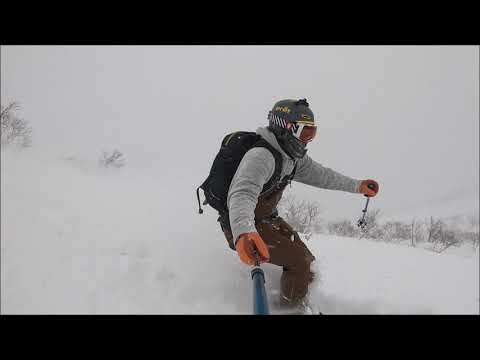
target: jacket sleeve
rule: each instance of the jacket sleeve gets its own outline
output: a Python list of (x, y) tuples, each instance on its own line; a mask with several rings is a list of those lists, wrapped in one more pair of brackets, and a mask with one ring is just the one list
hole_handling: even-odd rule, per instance
[(254, 217), (255, 208), (260, 194), (265, 183), (270, 179), (274, 172), (275, 168), (275, 159), (267, 148), (258, 147), (250, 150), (245, 154), (231, 182), (227, 199), (227, 206), (229, 210), (229, 215), (231, 228), (234, 241), (235, 243), (241, 233), (256, 232)]
[(309, 185), (324, 189), (339, 190), (354, 193), (358, 193), (361, 180), (354, 179), (339, 173), (329, 168), (323, 166), (312, 159), (306, 154), (297, 164), (297, 169), (293, 180)]

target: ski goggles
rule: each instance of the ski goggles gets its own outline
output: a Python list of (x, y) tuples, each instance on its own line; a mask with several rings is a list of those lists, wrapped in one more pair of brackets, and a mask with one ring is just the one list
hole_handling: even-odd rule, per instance
[(317, 130), (317, 126), (311, 122), (302, 121), (298, 121), (294, 123), (287, 123), (287, 129), (291, 129), (293, 135), (305, 144), (311, 141), (315, 138)]

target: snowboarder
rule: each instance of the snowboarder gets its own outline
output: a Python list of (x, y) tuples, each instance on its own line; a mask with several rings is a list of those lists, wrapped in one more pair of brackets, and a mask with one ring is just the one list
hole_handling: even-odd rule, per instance
[[(296, 100), (287, 99), (276, 102), (268, 116), (268, 126), (258, 128), (256, 132), (266, 144), (252, 147), (244, 153), (229, 185), (225, 211), (219, 211), (219, 222), (230, 248), (235, 249), (242, 262), (248, 265), (254, 265), (256, 254), (260, 261), (283, 267), (281, 281), (279, 305), (288, 309), (293, 309), (303, 304), (314, 275), (310, 267), (315, 258), (293, 228), (278, 214), (277, 207), (285, 188), (292, 180), (320, 188), (364, 194), (369, 197), (375, 196), (380, 188), (375, 180), (358, 180), (343, 175), (316, 162), (307, 155), (307, 144), (314, 139), (317, 131), (313, 114), (306, 99)], [(275, 184), (265, 189), (267, 183), (276, 178)], [(228, 143), (230, 139), (226, 139), (222, 144)]]

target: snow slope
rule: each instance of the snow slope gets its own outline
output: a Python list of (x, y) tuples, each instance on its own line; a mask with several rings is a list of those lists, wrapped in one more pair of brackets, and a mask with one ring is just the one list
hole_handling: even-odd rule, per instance
[[(215, 214), (208, 206), (202, 216), (197, 213), (195, 188), (202, 179), (175, 179), (169, 174), (148, 174), (126, 168), (111, 170), (97, 168), (94, 162), (68, 161), (58, 156), (30, 149), (21, 153), (2, 152), (1, 175), (1, 313), (10, 314), (251, 314), (252, 292), (249, 270), (227, 246), (216, 220)], [(317, 259), (313, 266), (319, 276), (311, 287), (310, 302), (327, 314), (479, 314), (479, 252), (468, 251), (458, 254), (437, 254), (423, 249), (326, 235), (318, 235), (307, 242)], [(263, 266), (266, 273), (267, 287), (271, 298), (278, 292), (279, 268), (268, 264)]]

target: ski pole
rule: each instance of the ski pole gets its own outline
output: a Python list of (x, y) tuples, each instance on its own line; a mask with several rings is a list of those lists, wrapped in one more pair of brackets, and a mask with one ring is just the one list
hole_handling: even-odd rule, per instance
[(265, 288), (265, 278), (264, 273), (260, 266), (257, 253), (254, 249), (255, 261), (255, 265), (251, 272), (251, 274), (253, 281), (253, 309), (254, 315), (269, 315), (268, 301)]
[[(366, 195), (363, 195), (368, 198), (367, 199), (366, 204), (364, 209), (362, 210), (363, 214), (362, 218), (358, 220), (357, 226), (358, 226), (363, 229), (365, 228), (367, 224), (365, 219), (366, 211), (367, 213), (367, 208), (369, 203), (370, 197)], [(369, 184), (368, 187), (369, 188), (373, 190), (374, 190), (375, 186), (373, 184)]]
[(362, 210), (363, 214), (362, 218), (359, 220), (357, 225), (361, 228), (363, 229), (365, 228), (367, 224), (365, 220), (365, 216), (366, 214), (369, 201), (369, 199), (371, 198), (367, 197), (367, 201), (364, 209)]

